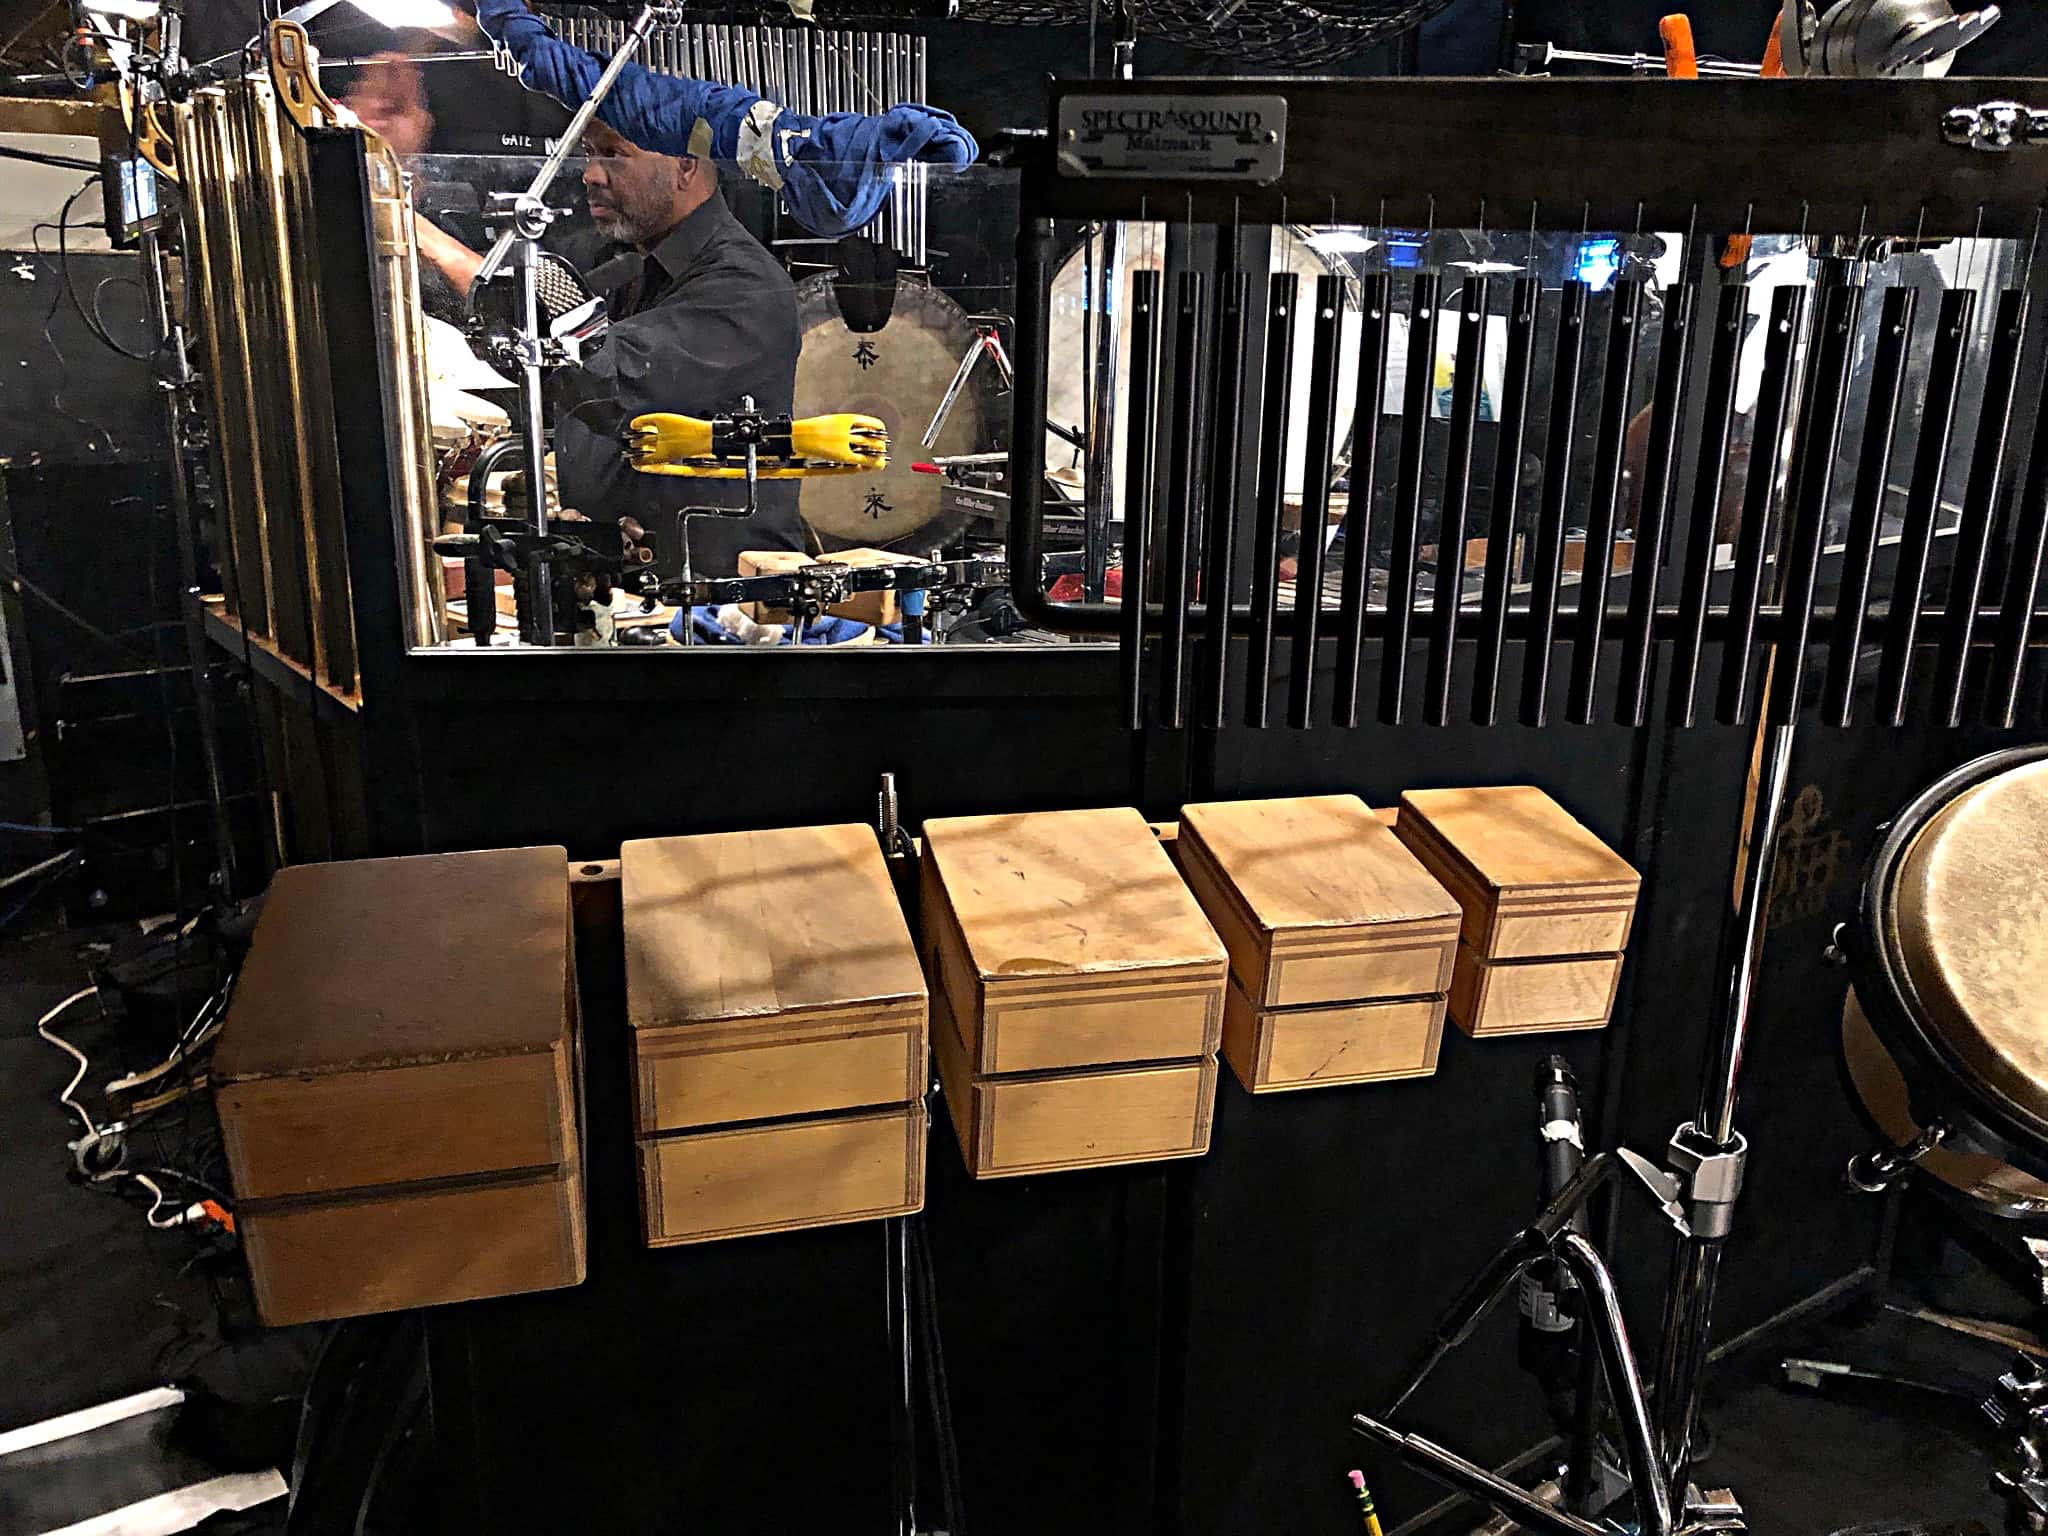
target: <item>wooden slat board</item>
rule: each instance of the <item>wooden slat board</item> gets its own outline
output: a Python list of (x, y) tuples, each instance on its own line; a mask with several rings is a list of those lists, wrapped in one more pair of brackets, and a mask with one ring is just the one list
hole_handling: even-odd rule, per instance
[(1233, 977), (1258, 1007), (1271, 1008), (1436, 994), (1446, 987), (1461, 920), (1461, 906), (1355, 795), (1330, 795), (1197, 804), (1184, 807), (1178, 854), (1183, 875), (1229, 949)]
[(1131, 809), (936, 820), (927, 824), (920, 899), (926, 960), (936, 988), (947, 991), (979, 1072), (1005, 1073), (1196, 1057), (1213, 1051), (1220, 1027), (1227, 958), (1223, 946), (1150, 827)]
[(926, 1125), (922, 1102), (883, 1111), (643, 1139), (638, 1148), (645, 1239), (650, 1246), (667, 1246), (778, 1231), (787, 1231), (911, 1213), (923, 1207)]
[(1613, 955), (1526, 961), (1486, 961), (1469, 946), (1461, 945), (1449, 1000), (1450, 1018), (1470, 1037), (1598, 1028), (1608, 1023), (1617, 992), (1623, 956)]
[(1488, 959), (1619, 953), (1626, 946), (1640, 884), (1638, 873), (1541, 790), (1529, 785), (1408, 792), (1403, 795), (1396, 831), (1425, 867), (1458, 899), (1463, 909), (1462, 941)]
[(621, 848), (621, 891), (629, 1019), (633, 1036), (636, 1130), (642, 1134), (909, 1102), (922, 1096), (926, 1047), (925, 980), (889, 871), (872, 829), (852, 824), (634, 841)]
[(932, 1043), (947, 1108), (969, 1172), (979, 1179), (1200, 1156), (1208, 1149), (1216, 1086), (1217, 1058), (1129, 1067), (1007, 1077), (977, 1076), (942, 992), (934, 994)]
[(1254, 1094), (1429, 1076), (1435, 1073), (1446, 1009), (1443, 997), (1278, 1010), (1257, 1010), (1239, 987), (1232, 986), (1226, 1008), (1222, 1051), (1243, 1088)]
[(322, 1199), (245, 1203), (237, 1208), (237, 1232), (249, 1263), (257, 1314), (266, 1325), (281, 1326), (569, 1286), (582, 1282), (585, 1270), (584, 1194), (578, 1167), (573, 1162), (550, 1171), (411, 1189), (405, 1186)]

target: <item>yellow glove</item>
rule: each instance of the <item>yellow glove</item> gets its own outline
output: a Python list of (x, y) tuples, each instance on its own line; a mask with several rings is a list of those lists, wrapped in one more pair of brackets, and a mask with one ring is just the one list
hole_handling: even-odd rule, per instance
[(873, 469), (886, 468), (889, 443), (886, 426), (881, 420), (867, 415), (842, 413), (800, 419), (793, 422), (791, 428), (793, 452), (798, 459)]

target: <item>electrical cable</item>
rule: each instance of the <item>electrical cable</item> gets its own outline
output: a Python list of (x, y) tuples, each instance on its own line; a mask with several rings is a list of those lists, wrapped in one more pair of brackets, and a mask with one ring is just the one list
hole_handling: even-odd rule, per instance
[(126, 645), (117, 637), (87, 619), (24, 575), (11, 561), (0, 557), (0, 582), (19, 595), (33, 599), (86, 635), (100, 642), (112, 652), (136, 666), (146, 668), (152, 664), (147, 655)]
[(97, 998), (99, 989), (97, 985), (92, 985), (71, 994), (46, 1012), (36, 1023), (36, 1031), (42, 1038), (76, 1060), (78, 1067), (70, 1081), (58, 1096), (58, 1102), (75, 1113), (90, 1136), (97, 1137), (100, 1131), (88, 1111), (72, 1097), (90, 1068), (89, 1058), (74, 1045), (51, 1031), (50, 1026), (71, 1008), (87, 998)]
[(56, 225), (59, 267), (65, 293), (92, 334), (105, 345), (130, 360), (155, 364), (156, 352), (143, 353), (132, 351), (115, 340), (96, 317), (97, 289), (95, 293), (95, 310), (89, 310), (79, 296), (70, 264), (66, 234), (68, 229), (70, 209), (86, 189), (103, 178), (96, 170), (88, 179), (67, 201)]
[(91, 162), (79, 158), (8, 146), (0, 146), (0, 158), (9, 159), (56, 168), (82, 171), (98, 175), (98, 168)]
[[(65, 403), (64, 389), (69, 377), (69, 361), (57, 343), (52, 330), (58, 310), (64, 298), (63, 269), (60, 263), (56, 273), (60, 280), (42, 323), (42, 336), (58, 365), (58, 378), (50, 396), (58, 414), (96, 434), (105, 442), (110, 454), (115, 451), (114, 439), (103, 425), (78, 414)], [(31, 245), (36, 255), (47, 264), (50, 259), (40, 246), (40, 232), (46, 228), (62, 229), (79, 196), (100, 178), (95, 173), (64, 203), (59, 222), (39, 221), (31, 227)]]

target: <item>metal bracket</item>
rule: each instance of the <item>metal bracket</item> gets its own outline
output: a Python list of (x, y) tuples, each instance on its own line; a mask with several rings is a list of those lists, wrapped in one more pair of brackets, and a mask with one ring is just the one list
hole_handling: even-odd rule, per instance
[(1675, 1131), (1667, 1150), (1667, 1165), (1685, 1186), (1686, 1215), (1691, 1235), (1706, 1239), (1726, 1237), (1732, 1225), (1733, 1208), (1740, 1194), (1748, 1152), (1747, 1140), (1735, 1132), (1727, 1146), (1719, 1145), (1689, 1121)]
[(1985, 152), (2004, 152), (2023, 144), (2038, 143), (2048, 139), (2048, 110), (2036, 109), (2014, 101), (1991, 101), (1968, 107), (1951, 108), (1941, 119), (1941, 134), (1946, 143)]
[(1677, 1175), (1658, 1168), (1640, 1155), (1626, 1148), (1618, 1149), (1619, 1159), (1645, 1188), (1682, 1237), (1693, 1235), (1684, 1206), (1679, 1202), (1685, 1188)]

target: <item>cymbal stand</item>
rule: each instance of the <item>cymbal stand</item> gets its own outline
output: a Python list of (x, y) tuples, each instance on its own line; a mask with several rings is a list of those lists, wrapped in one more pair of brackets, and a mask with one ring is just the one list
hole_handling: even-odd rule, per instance
[[(493, 282), (509, 265), (519, 285), (519, 333), (515, 344), (520, 376), (520, 428), (533, 531), (544, 539), (549, 529), (544, 479), (547, 448), (542, 401), (543, 369), (551, 359), (553, 344), (548, 336), (538, 294), (539, 242), (556, 215), (544, 196), (578, 148), (588, 127), (619, 76), (659, 22), (679, 16), (680, 7), (649, 2), (641, 12), (525, 191), (493, 194), (488, 218), (498, 232), (472, 283)], [(553, 593), (545, 559), (530, 573), (528, 644), (552, 645), (554, 636)]]

